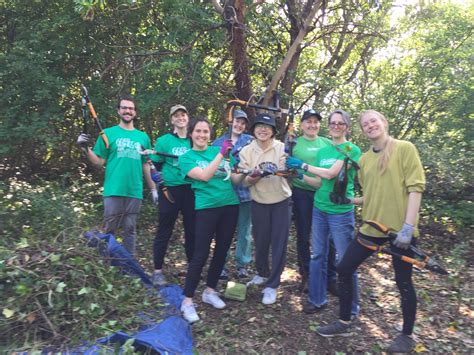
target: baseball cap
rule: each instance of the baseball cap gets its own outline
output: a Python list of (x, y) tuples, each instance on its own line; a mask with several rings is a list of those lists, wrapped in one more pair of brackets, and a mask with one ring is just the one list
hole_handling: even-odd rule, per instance
[(246, 113), (242, 110), (238, 109), (234, 109), (233, 112), (233, 119), (239, 118), (243, 118), (244, 119), (248, 122), (248, 118)]
[(174, 115), (177, 112), (175, 111), (181, 110), (186, 111), (184, 112), (188, 113), (188, 111), (185, 106), (184, 106), (180, 104), (176, 105), (175, 105), (171, 107), (170, 112), (170, 116)]
[(313, 109), (309, 109), (305, 111), (304, 111), (303, 115), (301, 119), (301, 121), (305, 121), (304, 120), (309, 118), (313, 116), (317, 118), (320, 122), (322, 119), (322, 117), (319, 112), (318, 112)]

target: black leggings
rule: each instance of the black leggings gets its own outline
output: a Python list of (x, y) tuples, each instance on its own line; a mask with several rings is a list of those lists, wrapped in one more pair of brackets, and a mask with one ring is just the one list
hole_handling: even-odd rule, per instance
[(238, 216), (239, 205), (230, 205), (221, 207), (196, 210), (196, 232), (195, 247), (192, 259), (189, 264), (185, 284), (184, 295), (192, 298), (200, 280), (202, 270), (208, 258), (210, 250), (213, 237), (215, 241), (213, 256), (208, 269), (206, 286), (215, 289), (226, 260), (227, 253), (231, 245), (234, 232), (235, 232)]
[[(385, 238), (376, 238), (367, 236), (359, 233), (356, 239), (352, 241), (345, 253), (343, 258), (337, 266), (338, 278), (340, 310), (340, 319), (344, 321), (349, 321), (351, 317), (352, 283), (352, 276), (355, 271), (374, 251), (367, 248), (357, 241), (357, 238), (362, 238), (378, 245), (382, 245), (389, 240)], [(412, 264), (402, 261), (398, 258), (392, 256), (392, 261), (395, 273), (395, 280), (401, 296), (401, 305), (403, 316), (403, 334), (412, 335), (416, 314), (417, 302), (416, 293), (412, 283)], [(390, 248), (395, 252), (402, 255), (413, 257), (414, 253), (410, 250), (401, 249), (393, 245), (390, 240)], [(412, 244), (415, 245), (415, 239), (412, 239)]]
[(195, 225), (194, 194), (189, 184), (176, 186), (168, 187), (168, 190), (172, 195), (175, 201), (174, 203), (169, 202), (164, 195), (161, 189), (159, 191), (159, 219), (157, 232), (153, 245), (154, 269), (162, 269), (166, 252), (179, 212), (183, 214), (184, 238), (184, 244), (188, 264), (191, 259), (194, 251), (195, 231)]

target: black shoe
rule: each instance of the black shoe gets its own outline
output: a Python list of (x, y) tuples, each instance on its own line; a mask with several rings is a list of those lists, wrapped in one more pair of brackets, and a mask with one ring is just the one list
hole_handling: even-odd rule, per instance
[(338, 320), (330, 324), (323, 326), (317, 328), (316, 331), (318, 334), (324, 337), (331, 337), (342, 336), (344, 337), (352, 335), (352, 333), (350, 330), (350, 324), (345, 324)]
[(325, 305), (324, 305), (320, 307), (315, 306), (315, 305), (308, 301), (303, 305), (303, 312), (307, 314), (313, 314), (319, 312), (325, 308), (327, 306)]
[(327, 288), (328, 292), (330, 293), (334, 296), (339, 297), (339, 293), (337, 283), (336, 281), (332, 281), (328, 283)]
[(237, 271), (237, 274), (238, 278), (248, 278), (249, 276), (249, 274), (246, 268), (244, 267), (239, 267)]
[(221, 273), (219, 277), (220, 280), (228, 280), (229, 278), (229, 272), (227, 268), (224, 268)]
[(398, 335), (387, 349), (388, 353), (410, 353), (414, 348), (416, 344), (412, 337), (404, 334), (399, 334), (401, 335)]

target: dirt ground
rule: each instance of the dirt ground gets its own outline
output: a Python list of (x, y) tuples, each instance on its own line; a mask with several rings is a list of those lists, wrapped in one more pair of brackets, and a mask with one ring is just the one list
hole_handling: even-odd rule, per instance
[[(277, 302), (267, 307), (261, 303), (261, 287), (252, 286), (248, 291), (245, 302), (226, 300), (227, 306), (224, 310), (217, 310), (201, 302), (201, 292), (204, 287), (204, 281), (199, 285), (195, 300), (201, 320), (192, 326), (194, 350), (199, 353), (266, 354), (299, 354), (381, 353), (401, 329), (401, 314), (398, 291), (394, 282), (390, 256), (374, 255), (359, 269), (361, 312), (353, 327), (355, 333), (353, 337), (326, 339), (314, 332), (317, 326), (338, 319), (338, 298), (329, 294), (329, 305), (319, 313), (308, 315), (302, 312), (302, 306), (308, 295), (299, 289), (300, 279), (297, 270), (295, 237), (292, 229), (288, 249), (288, 260), (278, 292)], [(422, 249), (439, 254), (451, 275), (443, 276), (415, 268), (414, 281), (419, 301), (415, 331), (416, 352), (445, 353), (474, 353), (474, 312), (472, 308), (473, 294), (472, 243), (469, 233), (458, 235), (438, 226), (423, 229), (424, 240), (420, 245)], [(180, 225), (178, 225), (169, 247), (164, 270), (170, 280), (183, 287), (186, 268)], [(141, 255), (150, 255), (154, 226), (149, 226), (147, 240), (141, 247)], [(230, 280), (244, 282), (251, 279), (239, 280), (236, 275), (233, 256), (228, 263), (231, 273)], [(152, 259), (146, 257), (140, 261), (148, 271), (152, 272)], [(218, 288), (223, 293), (227, 281), (220, 281)], [(251, 277), (256, 273), (251, 268)]]

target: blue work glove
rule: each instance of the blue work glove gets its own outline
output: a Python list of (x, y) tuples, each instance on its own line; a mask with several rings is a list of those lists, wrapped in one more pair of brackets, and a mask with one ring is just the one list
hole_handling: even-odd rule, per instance
[(342, 196), (337, 194), (333, 192), (331, 192), (330, 195), (330, 201), (334, 203), (335, 204), (341, 205), (348, 204), (352, 204), (352, 201), (348, 198), (346, 196)]
[(289, 156), (286, 160), (286, 167), (289, 169), (301, 169), (302, 167), (303, 162), (299, 159)]
[(414, 226), (410, 225), (411, 224), (404, 223), (403, 227), (402, 228), (398, 233), (397, 231), (397, 236), (393, 242), (394, 245), (402, 249), (408, 249), (411, 243), (414, 231)]

